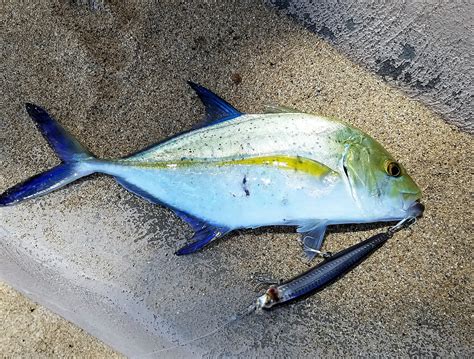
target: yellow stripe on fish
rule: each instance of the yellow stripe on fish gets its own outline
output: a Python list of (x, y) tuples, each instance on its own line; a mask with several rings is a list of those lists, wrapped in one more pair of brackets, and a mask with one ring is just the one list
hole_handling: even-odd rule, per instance
[(332, 169), (316, 161), (306, 158), (298, 156), (297, 157), (283, 156), (266, 156), (264, 157), (254, 157), (220, 162), (217, 164), (221, 166), (230, 165), (254, 165), (278, 167), (278, 168), (303, 172), (319, 177), (327, 175), (334, 172)]
[(133, 166), (157, 169), (159, 168), (166, 169), (180, 168), (203, 165), (226, 166), (240, 165), (263, 166), (276, 167), (282, 169), (303, 172), (313, 176), (320, 177), (337, 173), (330, 168), (316, 161), (306, 158), (298, 156), (294, 157), (281, 155), (273, 155), (275, 156), (253, 157), (220, 161), (204, 160), (193, 160), (193, 161), (184, 159), (181, 161), (147, 162), (133, 162), (127, 161), (127, 164)]

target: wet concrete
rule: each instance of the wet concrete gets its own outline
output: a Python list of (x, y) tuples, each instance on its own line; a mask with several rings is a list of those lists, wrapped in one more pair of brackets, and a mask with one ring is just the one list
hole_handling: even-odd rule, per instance
[(416, 97), (442, 115), (445, 120), (458, 126), (464, 130), (474, 134), (473, 108), (474, 76), (473, 42), (474, 34), (474, 3), (470, 1), (417, 0), (411, 1), (375, 1), (361, 0), (336, 2), (332, 1), (292, 0), (268, 0), (268, 3), (290, 15), (310, 30), (328, 41), (354, 61), (363, 65), (380, 76), (394, 86), (400, 87), (412, 97)]
[[(172, 254), (191, 234), (189, 228), (166, 209), (148, 204), (119, 187), (110, 177), (93, 176), (47, 196), (1, 210), (0, 277), (21, 292), (77, 324), (124, 354), (137, 357), (242, 356), (387, 355), (472, 356), (472, 234), (472, 175), (467, 164), (472, 157), (472, 137), (447, 124), (425, 106), (394, 90), (282, 15), (250, 2), (223, 4), (172, 4), (151, 2), (137, 9), (111, 4), (95, 10), (72, 4), (57, 4), (48, 7), (2, 4), (4, 85), (2, 125), (0, 191), (59, 162), (28, 118), (22, 103), (28, 101), (44, 106), (94, 153), (103, 158), (120, 157), (197, 124), (204, 110), (185, 82), (189, 78), (210, 87), (244, 112), (260, 112), (267, 103), (276, 103), (345, 120), (371, 134), (386, 146), (408, 169), (423, 190), (426, 213), (412, 231), (400, 233), (359, 268), (326, 291), (288, 307), (243, 320), (209, 337), (169, 351), (162, 350), (217, 328), (254, 299), (258, 293), (251, 278), (255, 272), (265, 272), (277, 278), (289, 278), (308, 267), (294, 232), (277, 228), (243, 232), (217, 242), (194, 256), (176, 257)], [(325, 249), (335, 251), (364, 238), (378, 229), (370, 226), (341, 227), (328, 235)], [(2, 353), (18, 352), (19, 343), (9, 339), (1, 349)], [(67, 330), (67, 322), (57, 330)]]

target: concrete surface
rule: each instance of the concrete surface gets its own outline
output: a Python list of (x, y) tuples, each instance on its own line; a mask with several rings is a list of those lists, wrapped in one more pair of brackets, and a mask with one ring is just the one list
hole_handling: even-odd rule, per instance
[(474, 56), (474, 2), (467, 0), (449, 1), (437, 0), (387, 1), (360, 0), (334, 1), (290, 0), (267, 0), (273, 5), (294, 17), (309, 29), (325, 39), (356, 62), (362, 64), (385, 79), (391, 84), (402, 87), (410, 96), (418, 98), (443, 115), (446, 120), (474, 134)]
[[(174, 257), (173, 252), (191, 235), (188, 227), (165, 209), (145, 203), (104, 176), (93, 176), (45, 197), (0, 210), (0, 278), (39, 303), (67, 318), (124, 354), (135, 357), (246, 356), (304, 357), (353, 355), (473, 357), (472, 318), (472, 170), (472, 137), (449, 125), (419, 102), (411, 100), (355, 64), (284, 16), (252, 2), (160, 3), (150, 1), (135, 9), (121, 4), (106, 5), (95, 11), (73, 4), (42, 5), (2, 3), (2, 98), (0, 191), (59, 162), (35, 129), (22, 106), (27, 100), (44, 106), (99, 157), (120, 157), (196, 124), (204, 110), (184, 80), (192, 79), (208, 86), (245, 112), (261, 111), (265, 103), (277, 103), (344, 119), (373, 135), (407, 167), (424, 192), (426, 214), (411, 231), (402, 232), (355, 271), (320, 294), (275, 311), (248, 318), (218, 331), (215, 335), (172, 350), (160, 351), (218, 327), (258, 295), (251, 274), (264, 271), (275, 277), (289, 278), (308, 267), (294, 232), (280, 229), (245, 231), (190, 257)], [(334, 251), (362, 239), (377, 230), (374, 226), (342, 227), (330, 233), (325, 248)], [(7, 321), (19, 320), (17, 325), (8, 324), (0, 350), (4, 357), (22, 351), (22, 343), (15, 339), (15, 328), (29, 326), (33, 319), (8, 314)], [(77, 339), (73, 346), (77, 352), (93, 343), (88, 339)], [(2, 311), (11, 313), (17, 299), (1, 301)], [(73, 330), (67, 322), (58, 323), (58, 332)], [(109, 355), (109, 350), (97, 346), (96, 357)], [(58, 345), (45, 334), (46, 347)]]

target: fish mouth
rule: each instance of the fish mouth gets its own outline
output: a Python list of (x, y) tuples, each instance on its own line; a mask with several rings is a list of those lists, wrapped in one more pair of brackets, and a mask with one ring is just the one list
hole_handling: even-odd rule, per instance
[(411, 204), (407, 210), (408, 215), (414, 217), (421, 217), (423, 214), (425, 207), (420, 201), (419, 199), (418, 199)]

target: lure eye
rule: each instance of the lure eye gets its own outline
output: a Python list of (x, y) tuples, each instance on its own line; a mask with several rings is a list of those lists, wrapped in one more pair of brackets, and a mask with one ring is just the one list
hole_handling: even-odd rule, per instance
[(395, 162), (391, 161), (387, 161), (385, 170), (387, 174), (393, 177), (399, 177), (401, 174), (401, 169), (399, 165)]

